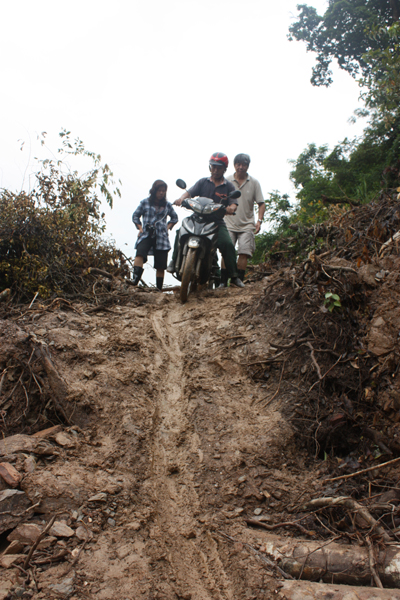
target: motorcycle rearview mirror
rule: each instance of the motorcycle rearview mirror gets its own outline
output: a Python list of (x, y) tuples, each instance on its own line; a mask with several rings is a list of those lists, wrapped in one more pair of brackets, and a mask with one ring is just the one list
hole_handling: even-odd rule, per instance
[(235, 190), (235, 191), (230, 193), (228, 197), (232, 199), (236, 199), (240, 197), (241, 196), (241, 192), (239, 190)]
[(177, 179), (176, 181), (176, 185), (180, 188), (182, 189), (186, 189), (186, 185), (185, 181), (181, 179)]

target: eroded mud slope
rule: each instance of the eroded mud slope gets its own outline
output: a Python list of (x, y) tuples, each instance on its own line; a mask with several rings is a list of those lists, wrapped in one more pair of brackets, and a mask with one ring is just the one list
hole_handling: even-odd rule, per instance
[[(301, 457), (296, 455), (292, 431), (279, 414), (279, 403), (263, 407), (264, 388), (252, 381), (242, 367), (252, 347), (269, 342), (269, 323), (238, 326), (234, 318), (239, 303), (248, 302), (261, 291), (254, 285), (243, 292), (236, 290), (194, 297), (184, 307), (172, 296), (152, 295), (146, 306), (134, 307), (129, 305), (91, 316), (82, 311), (57, 311), (42, 316), (28, 326), (37, 339), (51, 345), (54, 361), (76, 403), (79, 426), (69, 431), (69, 443), (59, 447), (56, 455), (38, 458), (35, 471), (25, 474), (21, 487), (33, 500), (42, 499), (41, 510), (30, 519), (38, 524), (56, 514), (76, 531), (82, 524), (86, 531), (80, 537), (89, 538), (71, 570), (70, 563), (36, 569), (38, 589), (33, 598), (51, 598), (53, 584), (66, 583), (69, 597), (101, 599), (149, 598), (202, 600), (273, 597), (277, 582), (265, 565), (265, 558), (257, 551), (258, 531), (247, 528), (244, 518), (280, 510), (280, 500), (287, 504), (309, 487), (313, 475), (304, 476)], [(13, 579), (7, 570), (5, 578)]]

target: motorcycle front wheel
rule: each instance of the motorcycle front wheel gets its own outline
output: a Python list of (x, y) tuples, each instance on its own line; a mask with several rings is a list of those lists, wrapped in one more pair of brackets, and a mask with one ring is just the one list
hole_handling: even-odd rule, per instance
[(186, 258), (181, 282), (180, 295), (180, 299), (182, 303), (186, 302), (189, 294), (191, 281), (193, 278), (196, 262), (196, 249), (192, 248), (189, 248)]

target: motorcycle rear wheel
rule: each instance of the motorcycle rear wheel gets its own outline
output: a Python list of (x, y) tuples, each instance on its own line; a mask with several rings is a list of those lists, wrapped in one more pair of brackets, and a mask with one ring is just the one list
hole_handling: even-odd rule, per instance
[(180, 295), (180, 299), (183, 304), (187, 301), (190, 289), (191, 280), (192, 280), (195, 269), (196, 259), (197, 250), (193, 248), (189, 248), (186, 258), (181, 282)]

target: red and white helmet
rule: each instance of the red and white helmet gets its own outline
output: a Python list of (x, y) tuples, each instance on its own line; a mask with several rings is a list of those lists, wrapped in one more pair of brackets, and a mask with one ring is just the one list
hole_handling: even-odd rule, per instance
[(209, 161), (210, 166), (211, 165), (228, 167), (228, 162), (229, 164), (228, 158), (226, 154), (219, 152), (215, 152), (217, 153), (213, 153)]

